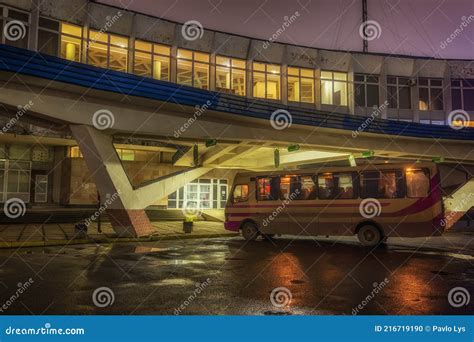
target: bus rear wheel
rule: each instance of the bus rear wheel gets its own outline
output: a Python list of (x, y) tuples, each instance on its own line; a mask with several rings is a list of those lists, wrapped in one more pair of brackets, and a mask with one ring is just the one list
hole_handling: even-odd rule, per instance
[(250, 222), (245, 222), (247, 223), (244, 223), (241, 229), (241, 233), (244, 239), (248, 241), (252, 241), (256, 239), (258, 236), (259, 232), (257, 227), (254, 223)]
[(368, 247), (373, 247), (378, 245), (382, 242), (384, 238), (381, 232), (376, 226), (372, 225), (363, 225), (359, 230), (357, 234), (359, 240), (362, 245)]

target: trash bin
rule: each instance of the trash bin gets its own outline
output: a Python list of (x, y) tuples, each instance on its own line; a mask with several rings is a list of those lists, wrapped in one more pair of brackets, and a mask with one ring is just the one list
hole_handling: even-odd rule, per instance
[(184, 233), (192, 233), (193, 227), (193, 220), (188, 218), (183, 221), (183, 229)]

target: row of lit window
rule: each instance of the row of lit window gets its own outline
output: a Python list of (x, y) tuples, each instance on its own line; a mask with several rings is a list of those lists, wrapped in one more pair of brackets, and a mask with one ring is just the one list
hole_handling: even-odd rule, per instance
[[(57, 55), (58, 51), (62, 58), (120, 71), (126, 72), (130, 71), (138, 75), (166, 81), (171, 81), (171, 50), (168, 46), (135, 39), (132, 50), (132, 62), (129, 61), (129, 38), (91, 29), (87, 31), (79, 26), (63, 23), (40, 17), (38, 36), (38, 50), (42, 52)], [(210, 54), (178, 48), (176, 59), (176, 83), (210, 90)], [(241, 96), (247, 96), (247, 68), (245, 60), (221, 56), (216, 56), (215, 67), (215, 90)], [(282, 71), (280, 65), (257, 62), (252, 62), (252, 72), (251, 93), (253, 97), (274, 100), (281, 100), (282, 88)], [(316, 78), (314, 69), (287, 67), (287, 101), (312, 104), (316, 103)], [(325, 105), (348, 106), (348, 75), (344, 72), (320, 71), (320, 103)], [(371, 107), (380, 105), (379, 96), (379, 75), (354, 74), (354, 102), (357, 107)], [(412, 109), (411, 88), (414, 80), (407, 77), (387, 76), (387, 99), (389, 108)], [(439, 79), (418, 79), (419, 98), (418, 110), (444, 110), (443, 91), (443, 81)], [(452, 96), (453, 108), (457, 109), (474, 110), (474, 82), (470, 80), (452, 80)], [(5, 8), (4, 20), (22, 20), (28, 25), (28, 14)], [(11, 44), (16, 46), (27, 47), (27, 37)], [(4, 26), (0, 12), (0, 26)]]

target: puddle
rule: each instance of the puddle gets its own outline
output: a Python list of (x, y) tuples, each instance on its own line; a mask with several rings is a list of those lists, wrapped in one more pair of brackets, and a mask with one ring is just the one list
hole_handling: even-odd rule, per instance
[(429, 255), (442, 256), (446, 256), (458, 259), (465, 260), (474, 260), (474, 256), (465, 254), (455, 253), (449, 252), (445, 252), (439, 251), (441, 252), (423, 251), (418, 251), (399, 249), (394, 249), (391, 251), (396, 252), (406, 253), (419, 254)]
[(182, 286), (193, 285), (196, 283), (191, 280), (186, 278), (168, 278), (170, 279), (166, 279), (156, 282), (155, 282), (150, 285), (159, 286)]

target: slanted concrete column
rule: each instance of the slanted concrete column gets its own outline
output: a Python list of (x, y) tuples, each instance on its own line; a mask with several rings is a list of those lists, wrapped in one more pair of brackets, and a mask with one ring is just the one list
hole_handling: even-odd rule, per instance
[(71, 125), (70, 128), (79, 146), (102, 199), (106, 202), (106, 212), (115, 231), (121, 236), (126, 236), (137, 237), (150, 235), (153, 233), (153, 229), (144, 209), (145, 207), (141, 206), (136, 194), (124, 170), (120, 160), (113, 145), (111, 136), (92, 127), (83, 125)]

